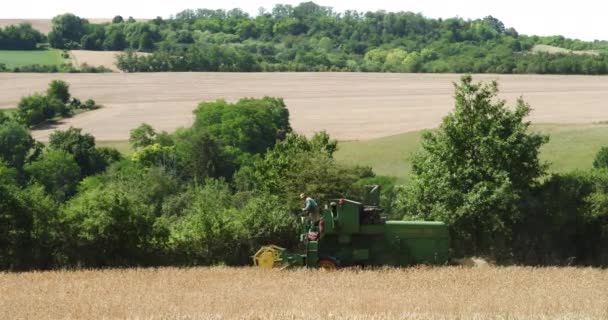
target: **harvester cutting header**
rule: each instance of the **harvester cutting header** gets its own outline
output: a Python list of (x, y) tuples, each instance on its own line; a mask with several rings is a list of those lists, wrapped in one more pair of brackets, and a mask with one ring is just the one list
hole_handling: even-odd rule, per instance
[(303, 266), (314, 268), (333, 269), (350, 266), (406, 266), (416, 264), (444, 264), (448, 262), (449, 235), (447, 226), (442, 222), (412, 221), (388, 221), (379, 205), (379, 186), (371, 186), (366, 198), (361, 202), (345, 199), (334, 199), (317, 215), (313, 213), (301, 221), (302, 233), (299, 237), (306, 252), (292, 254), (283, 248), (274, 245), (264, 246), (253, 256), (253, 264), (264, 268), (285, 268), (293, 266)]

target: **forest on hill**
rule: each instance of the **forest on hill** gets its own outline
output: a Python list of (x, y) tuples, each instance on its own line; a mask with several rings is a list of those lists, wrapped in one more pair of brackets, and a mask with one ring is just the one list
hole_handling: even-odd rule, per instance
[[(255, 17), (240, 9), (224, 10), (185, 10), (167, 19), (159, 18), (143, 21), (117, 16), (110, 22), (96, 24), (72, 14), (56, 16), (47, 39), (51, 47), (61, 49), (126, 51), (118, 60), (118, 68), (128, 72), (167, 71), (315, 71), (469, 73), (608, 74), (608, 41), (587, 42), (556, 36), (544, 37), (523, 35), (492, 16), (473, 20), (459, 18), (435, 19), (411, 12), (359, 12), (355, 11), (335, 12), (330, 8), (305, 1), (296, 6), (278, 4), (269, 11), (261, 10)], [(7, 27), (4, 31), (0, 30), (0, 49), (10, 49), (16, 46), (13, 39), (21, 34), (26, 43), (22, 47), (28, 47), (38, 35), (24, 27), (17, 33), (13, 27)], [(548, 45), (562, 50), (531, 50), (538, 45)], [(137, 51), (153, 53), (150, 55), (136, 55)]]

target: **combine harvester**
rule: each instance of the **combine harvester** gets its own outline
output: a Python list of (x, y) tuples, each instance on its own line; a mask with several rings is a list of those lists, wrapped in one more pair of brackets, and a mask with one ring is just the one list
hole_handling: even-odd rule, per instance
[(407, 266), (417, 264), (432, 264), (437, 265), (446, 264), (449, 259), (449, 233), (446, 224), (442, 222), (412, 221), (387, 221), (379, 205), (379, 187), (373, 185), (367, 197), (362, 203), (346, 199), (335, 199), (321, 211), (321, 220), (315, 222), (302, 217), (302, 227), (305, 231), (299, 236), (305, 250), (301, 253), (291, 253), (283, 248), (273, 245), (262, 247), (253, 257), (253, 264), (262, 268), (286, 268), (294, 266), (302, 266), (332, 270), (342, 267), (355, 266)]

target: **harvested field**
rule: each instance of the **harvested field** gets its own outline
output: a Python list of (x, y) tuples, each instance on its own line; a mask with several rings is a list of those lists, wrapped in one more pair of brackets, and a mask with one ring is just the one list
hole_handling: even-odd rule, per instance
[(367, 271), (348, 270), (330, 273), (315, 270), (267, 271), (250, 268), (187, 268), (137, 269), (69, 272), (63, 271), (8, 274), (0, 274), (0, 318), (7, 319), (199, 319), (478, 319), (608, 319), (608, 270), (581, 268), (533, 268), (511, 267), (462, 268), (458, 267), (394, 269)]
[[(459, 74), (384, 74), (362, 73), (150, 73), (128, 74), (114, 73), (110, 74), (0, 74), (0, 108), (14, 107), (21, 96), (46, 89), (47, 84), (54, 79), (63, 79), (71, 85), (72, 94), (82, 99), (92, 98), (106, 107), (64, 121), (60, 124), (34, 133), (35, 137), (44, 141), (54, 129), (72, 126), (81, 128), (95, 135), (98, 140), (126, 140), (131, 129), (146, 121), (157, 129), (170, 131), (178, 127), (191, 125), (192, 111), (200, 101), (221, 98), (233, 100), (243, 97), (260, 97), (266, 95), (284, 97), (291, 114), (291, 123), (297, 131), (308, 134), (325, 129), (334, 137), (343, 140), (369, 139), (428, 128), (436, 127), (453, 106), (453, 91), (452, 82), (458, 80)], [(501, 96), (513, 103), (521, 94), (534, 109), (530, 120), (540, 123), (590, 123), (608, 120), (608, 76), (478, 75), (474, 75), (475, 80), (500, 80)]]
[[(122, 54), (122, 51), (101, 51), (79, 50), (70, 50), (70, 57), (72, 62), (75, 66), (79, 66), (85, 64), (96, 67), (101, 66), (105, 67), (115, 72), (121, 72), (116, 65), (117, 59), (117, 55)], [(145, 55), (149, 55), (149, 53), (137, 52), (139, 53), (135, 53), (140, 56)]]
[(70, 58), (73, 65), (78, 66), (85, 64), (97, 67), (102, 66), (112, 70), (112, 71), (119, 72), (119, 70), (116, 65), (116, 56), (123, 52), (117, 51), (100, 51), (78, 50), (71, 50), (70, 53)]

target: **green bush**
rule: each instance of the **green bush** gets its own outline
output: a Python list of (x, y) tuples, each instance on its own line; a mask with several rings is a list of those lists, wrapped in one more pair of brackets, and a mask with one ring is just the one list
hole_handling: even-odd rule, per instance
[(29, 126), (35, 126), (56, 116), (57, 111), (63, 109), (63, 103), (59, 100), (53, 97), (49, 97), (39, 94), (34, 94), (26, 97), (22, 97), (17, 106), (16, 117), (22, 124)]
[(525, 212), (522, 220), (513, 227), (514, 239), (512, 250), (514, 262), (536, 265), (563, 265), (570, 264), (604, 266), (608, 264), (608, 253), (604, 250), (608, 242), (608, 203), (606, 195), (608, 188), (608, 172), (604, 170), (594, 170), (583, 172), (576, 172), (560, 175), (554, 175), (536, 188), (526, 199), (521, 209)]
[(83, 175), (86, 176), (100, 172), (104, 170), (106, 165), (102, 160), (99, 154), (95, 148), (95, 140), (93, 136), (89, 134), (82, 134), (82, 129), (71, 128), (62, 131), (58, 130), (52, 133), (49, 138), (49, 147), (54, 150), (59, 150), (64, 151), (72, 155), (80, 168)]
[(41, 147), (32, 137), (27, 128), (13, 121), (8, 121), (0, 124), (0, 161), (4, 161), (9, 166), (20, 171), (25, 164), (35, 159), (39, 155)]
[(137, 198), (128, 191), (115, 188), (108, 187), (89, 190), (80, 193), (65, 206), (61, 213), (61, 219), (67, 227), (67, 235), (70, 239), (67, 243), (66, 253), (70, 260), (71, 264), (94, 267), (105, 266), (125, 266), (145, 263), (154, 250), (154, 245), (156, 233), (153, 206)]
[(47, 193), (53, 196), (55, 200), (62, 202), (66, 200), (70, 197), (75, 194), (77, 185), (80, 180), (81, 176), (80, 168), (74, 159), (72, 155), (62, 150), (50, 150), (42, 155), (39, 159), (30, 163), (25, 166), (25, 171), (32, 180), (43, 185)]
[(604, 169), (608, 168), (608, 147), (602, 147), (598, 152), (595, 157), (593, 163), (593, 167), (597, 169)]
[(180, 261), (187, 264), (205, 264), (234, 263), (239, 251), (243, 250), (243, 242), (246, 237), (245, 227), (239, 219), (237, 210), (231, 206), (231, 193), (228, 185), (219, 181), (208, 181), (204, 186), (193, 186), (190, 190), (192, 201), (171, 227), (171, 241), (173, 250)]
[(67, 83), (61, 80), (53, 80), (49, 85), (46, 93), (47, 97), (56, 99), (60, 101), (65, 104), (69, 102), (70, 99), (69, 86)]
[(204, 130), (228, 149), (232, 150), (237, 156), (241, 153), (260, 154), (265, 152), (268, 148), (272, 148), (276, 142), (282, 140), (291, 129), (289, 122), (289, 113), (282, 99), (267, 97), (260, 99), (241, 99), (236, 103), (232, 104), (222, 100), (201, 103), (194, 112), (195, 118), (193, 130)]

